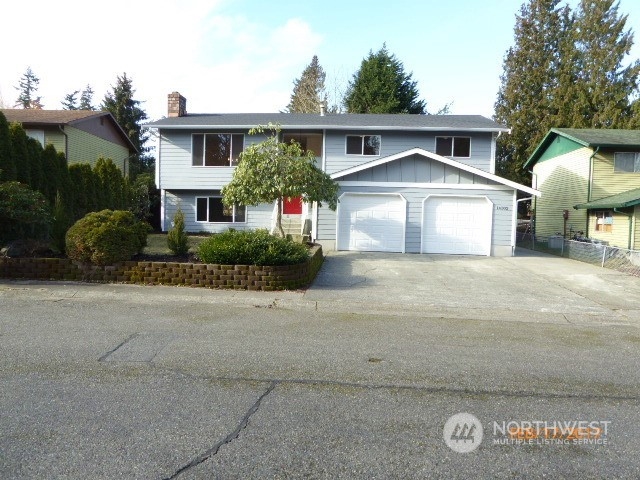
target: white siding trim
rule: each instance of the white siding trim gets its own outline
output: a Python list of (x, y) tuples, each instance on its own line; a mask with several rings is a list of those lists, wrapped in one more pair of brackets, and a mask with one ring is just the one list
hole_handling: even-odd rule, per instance
[(160, 207), (161, 230), (162, 232), (166, 231), (165, 211), (166, 205), (166, 192), (163, 188), (160, 193), (161, 204)]
[(518, 207), (516, 190), (513, 193), (513, 207), (512, 224), (511, 229), (512, 227), (512, 233), (511, 237), (512, 237), (511, 243), (512, 251), (512, 256), (516, 255), (515, 254), (516, 240), (516, 231), (518, 222), (517, 221), (517, 213), (518, 215), (517, 209)]
[(494, 133), (492, 134), (491, 147), (490, 169), (490, 173), (495, 174), (496, 158), (496, 145), (497, 139), (499, 136), (499, 134)]
[(424, 156), (441, 162), (452, 167), (457, 168), (490, 180), (536, 196), (540, 196), (540, 192), (531, 188), (503, 178), (496, 175), (465, 164), (436, 154), (420, 148), (414, 148), (409, 150), (361, 164), (332, 174), (331, 177), (335, 180), (345, 176), (365, 170), (415, 154)]
[(352, 181), (336, 181), (342, 187), (377, 187), (400, 188), (425, 188), (463, 190), (515, 190), (511, 187), (502, 185), (474, 184), (440, 183), (421, 183), (399, 182), (384, 182)]
[(160, 176), (161, 154), (161, 135), (157, 134), (156, 137), (156, 151), (155, 172), (155, 180), (156, 188), (161, 188), (160, 181)]

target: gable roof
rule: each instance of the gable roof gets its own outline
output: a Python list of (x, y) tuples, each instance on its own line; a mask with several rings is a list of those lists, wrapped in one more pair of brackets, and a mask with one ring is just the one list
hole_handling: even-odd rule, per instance
[(105, 117), (112, 123), (130, 150), (137, 153), (137, 150), (123, 129), (110, 112), (106, 111), (80, 110), (55, 110), (33, 109), (0, 109), (5, 116), (8, 122), (13, 122), (20, 123), (24, 126), (54, 126), (52, 127), (68, 125), (72, 126), (90, 118), (94, 118)]
[(522, 168), (532, 167), (535, 164), (558, 136), (565, 138), (572, 141), (581, 146), (591, 148), (613, 148), (640, 149), (640, 130), (606, 129), (586, 129), (564, 128), (552, 128), (546, 135), (525, 163)]
[(468, 172), (506, 186), (537, 196), (542, 195), (539, 191), (477, 168), (471, 166), (428, 151), (421, 148), (414, 148), (409, 150), (385, 157), (376, 159), (356, 166), (333, 173), (330, 178), (338, 181), (342, 177), (407, 157), (416, 154), (438, 161), (442, 163)]
[(364, 130), (424, 130), (443, 131), (448, 130), (488, 132), (509, 132), (508, 128), (480, 115), (429, 115), (407, 114), (327, 114), (269, 113), (232, 113), (228, 114), (189, 114), (179, 117), (169, 117), (144, 125), (153, 128), (190, 129), (199, 129), (217, 127), (250, 129), (259, 125), (276, 124), (283, 129), (326, 129), (349, 130), (359, 129)]
[(622, 208), (629, 207), (640, 204), (640, 188), (629, 190), (618, 194), (607, 197), (582, 204), (575, 205), (573, 209), (581, 209)]

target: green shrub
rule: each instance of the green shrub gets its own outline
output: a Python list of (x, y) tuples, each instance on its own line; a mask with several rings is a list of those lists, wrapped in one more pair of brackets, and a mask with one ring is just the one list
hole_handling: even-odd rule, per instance
[(187, 254), (189, 248), (188, 237), (185, 231), (184, 214), (179, 207), (174, 216), (173, 222), (173, 226), (168, 233), (167, 238), (167, 244), (169, 249), (176, 255), (183, 255)]
[(238, 265), (286, 265), (302, 263), (308, 259), (308, 249), (305, 245), (293, 242), (293, 241), (270, 235), (267, 230), (257, 230), (255, 231), (229, 231), (215, 235), (203, 241), (198, 248), (199, 258), (206, 263)]
[(0, 242), (7, 242), (12, 240), (29, 238), (34, 239), (41, 239), (47, 237), (51, 220), (51, 212), (46, 198), (39, 192), (32, 190), (26, 185), (12, 181), (10, 182), (0, 182)]
[(68, 257), (82, 262), (100, 265), (105, 265), (129, 259), (134, 255), (141, 252), (146, 245), (146, 239), (151, 227), (144, 222), (139, 222), (131, 212), (122, 211), (103, 210), (99, 212), (90, 213), (75, 223), (68, 231), (66, 237), (66, 248)]

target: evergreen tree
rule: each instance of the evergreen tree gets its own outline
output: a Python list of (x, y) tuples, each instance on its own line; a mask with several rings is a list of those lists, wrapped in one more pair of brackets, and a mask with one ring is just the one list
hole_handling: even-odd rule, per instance
[(581, 0), (577, 11), (573, 32), (576, 42), (576, 81), (566, 85), (566, 89), (574, 89), (576, 101), (573, 127), (596, 128), (626, 128), (630, 126), (633, 114), (629, 96), (633, 93), (637, 93), (640, 70), (640, 62), (637, 60), (625, 67), (625, 61), (633, 45), (633, 32), (625, 29), (627, 17), (618, 14), (618, 3), (614, 4), (614, 0)]
[(44, 149), (42, 153), (42, 169), (46, 174), (46, 180), (41, 191), (52, 205), (54, 201), (57, 193), (63, 189), (62, 181), (62, 174), (59, 167), (58, 154), (52, 144), (48, 144)]
[(29, 66), (19, 81), (19, 86), (15, 88), (20, 92), (17, 101), (16, 106), (19, 106), (25, 109), (33, 108), (42, 110), (43, 106), (41, 103), (41, 97), (36, 97), (35, 94), (37, 91), (40, 80), (33, 72)]
[(42, 166), (42, 160), (43, 148), (39, 141), (32, 138), (27, 138), (27, 150), (29, 162), (30, 180), (30, 186), (33, 190), (37, 190), (46, 195), (43, 190), (45, 190), (45, 185), (47, 182)]
[(64, 110), (78, 110), (77, 101), (78, 103), (77, 96), (80, 92), (77, 90), (67, 95), (66, 95), (61, 103)]
[(17, 175), (15, 161), (12, 146), (10, 129), (6, 118), (2, 112), (0, 112), (0, 181), (16, 181)]
[(92, 105), (94, 92), (89, 84), (81, 93), (79, 105), (79, 110), (96, 110), (96, 108)]
[(289, 104), (286, 109), (287, 112), (294, 113), (320, 113), (321, 109), (327, 109), (327, 95), (325, 91), (325, 82), (326, 74), (320, 64), (316, 55), (314, 55), (310, 64), (304, 69), (300, 78), (294, 81), (294, 87)]
[(24, 129), (19, 123), (10, 123), (10, 129), (12, 148), (14, 155), (14, 159), (16, 167), (16, 178), (18, 182), (28, 185), (31, 185), (31, 164), (29, 155), (29, 151), (27, 146), (28, 142), (28, 138)]
[(514, 30), (514, 46), (507, 51), (504, 60), (504, 69), (495, 107), (494, 119), (512, 128), (511, 134), (502, 136), (498, 142), (497, 165), (499, 174), (518, 182), (528, 183), (529, 175), (521, 169), (523, 165), (549, 129), (553, 127), (586, 128), (632, 128), (639, 125), (638, 108), (633, 102), (639, 91), (638, 78), (640, 66), (637, 60), (625, 68), (624, 64), (633, 42), (632, 31), (625, 31), (626, 16), (618, 15), (618, 6), (611, 0), (582, 0), (575, 14), (568, 6), (559, 7), (560, 0), (529, 0), (520, 10)]
[(389, 53), (385, 45), (376, 53), (371, 52), (362, 62), (359, 70), (354, 74), (347, 91), (344, 102), (346, 109), (348, 113), (403, 113), (426, 114), (426, 104), (424, 100), (420, 100), (416, 81), (412, 81), (412, 74), (404, 72), (404, 66), (395, 56)]
[(112, 88), (112, 92), (107, 94), (103, 100), (102, 109), (110, 112), (125, 132), (139, 153), (130, 159), (130, 164), (129, 175), (134, 178), (138, 174), (145, 171), (151, 171), (153, 168), (153, 158), (147, 155), (149, 148), (144, 146), (149, 137), (147, 130), (143, 128), (141, 122), (148, 118), (145, 112), (140, 107), (140, 101), (134, 99), (134, 95), (135, 91), (132, 85), (132, 81), (124, 72), (123, 76), (118, 76), (116, 85)]
[(494, 120), (509, 126), (512, 130), (510, 134), (502, 136), (498, 145), (498, 173), (515, 181), (528, 183), (528, 174), (522, 170), (522, 166), (535, 147), (551, 127), (555, 126), (557, 113), (554, 109), (553, 96), (558, 87), (557, 74), (560, 68), (560, 58), (558, 54), (567, 38), (570, 20), (568, 8), (562, 9), (558, 7), (560, 0), (530, 0), (528, 4), (523, 4), (516, 18), (516, 24), (514, 29), (515, 45), (508, 50), (504, 59), (501, 83), (495, 107)]

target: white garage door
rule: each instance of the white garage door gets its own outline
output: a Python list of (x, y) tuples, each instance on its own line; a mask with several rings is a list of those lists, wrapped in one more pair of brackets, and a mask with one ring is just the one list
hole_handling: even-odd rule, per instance
[(423, 210), (422, 245), (422, 253), (490, 255), (491, 243), (492, 221), (493, 204), (485, 197), (430, 196), (425, 199)]
[(353, 194), (347, 193), (341, 196), (339, 204), (337, 232), (337, 250), (404, 252), (404, 241), (406, 217), (406, 201), (400, 194)]

